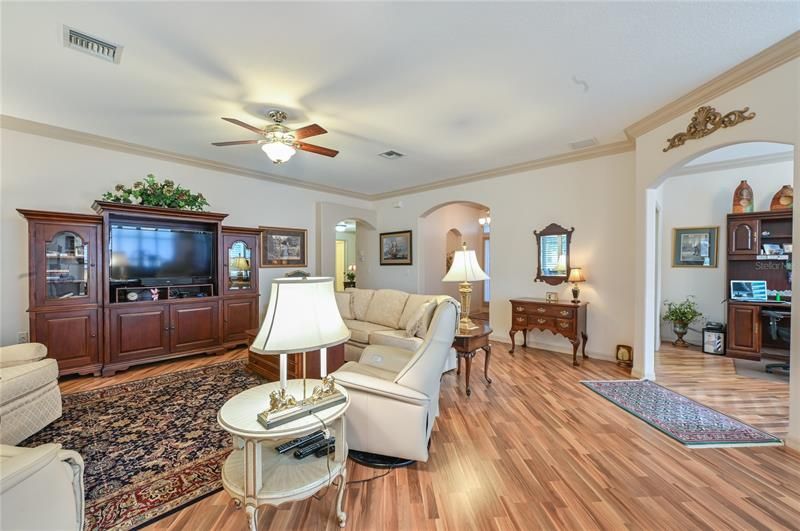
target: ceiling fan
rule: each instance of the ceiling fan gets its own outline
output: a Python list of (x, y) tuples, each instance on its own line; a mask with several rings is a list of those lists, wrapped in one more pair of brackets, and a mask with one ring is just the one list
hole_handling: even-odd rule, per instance
[(263, 139), (221, 142), (212, 142), (213, 146), (225, 146), (249, 144), (259, 144), (268, 157), (276, 164), (286, 162), (295, 154), (297, 149), (330, 157), (335, 157), (339, 152), (335, 150), (300, 141), (309, 137), (327, 133), (327, 131), (317, 124), (313, 124), (293, 130), (282, 123), (287, 117), (285, 112), (278, 110), (273, 110), (268, 113), (268, 117), (274, 122), (266, 126), (262, 129), (243, 122), (237, 119), (222, 117), (223, 120), (245, 128), (262, 136)]

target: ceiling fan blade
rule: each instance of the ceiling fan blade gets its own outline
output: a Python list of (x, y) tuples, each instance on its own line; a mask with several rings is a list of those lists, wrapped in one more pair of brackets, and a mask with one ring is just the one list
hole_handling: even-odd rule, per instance
[(297, 129), (294, 132), (295, 138), (299, 140), (306, 138), (323, 134), (328, 133), (325, 129), (317, 124), (313, 124)]
[(237, 119), (223, 117), (222, 119), (233, 124), (238, 125), (258, 134), (264, 134), (264, 130), (248, 124), (241, 121)]
[(242, 145), (244, 144), (255, 144), (259, 142), (259, 140), (243, 140), (241, 141), (216, 142), (211, 143), (213, 144), (211, 145), (220, 146)]
[(339, 152), (336, 150), (331, 149), (315, 145), (302, 142), (295, 142), (295, 145), (298, 149), (330, 157), (335, 157)]

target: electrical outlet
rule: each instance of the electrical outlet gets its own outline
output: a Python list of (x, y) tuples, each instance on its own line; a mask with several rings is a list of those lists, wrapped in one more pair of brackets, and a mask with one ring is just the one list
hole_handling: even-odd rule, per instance
[(21, 331), (23, 332), (18, 332), (18, 337), (17, 339), (19, 344), (26, 343), (30, 342), (29, 341), (29, 340), (28, 332)]

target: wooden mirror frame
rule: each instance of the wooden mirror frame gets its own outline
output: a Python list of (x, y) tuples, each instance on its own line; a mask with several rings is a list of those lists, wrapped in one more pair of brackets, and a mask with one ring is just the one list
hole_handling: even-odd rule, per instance
[[(569, 276), (570, 270), (570, 250), (572, 233), (574, 232), (574, 227), (567, 229), (556, 223), (551, 223), (546, 228), (541, 231), (533, 231), (536, 238), (537, 246), (537, 270), (535, 282), (544, 282), (550, 285), (557, 285), (566, 282)], [(566, 271), (564, 275), (552, 276), (547, 276), (542, 274), (541, 254), (541, 236), (558, 236), (560, 235), (566, 235)]]

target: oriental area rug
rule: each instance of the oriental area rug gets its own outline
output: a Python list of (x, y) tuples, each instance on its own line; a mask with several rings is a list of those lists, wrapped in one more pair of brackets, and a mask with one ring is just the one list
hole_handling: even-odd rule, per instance
[(63, 395), (63, 417), (20, 444), (28, 447), (54, 442), (81, 454), (85, 463), (85, 530), (132, 529), (219, 490), (221, 486), (221, 467), (230, 450), (230, 435), (219, 427), (216, 417), (221, 406), (235, 394), (265, 382), (245, 369), (246, 360), (238, 360), (116, 385), (97, 390)]
[(585, 381), (581, 383), (618, 406), (688, 447), (695, 448), (707, 448), (781, 445), (782, 441), (774, 436), (701, 404), (693, 400), (648, 380), (621, 380), (619, 381)]

